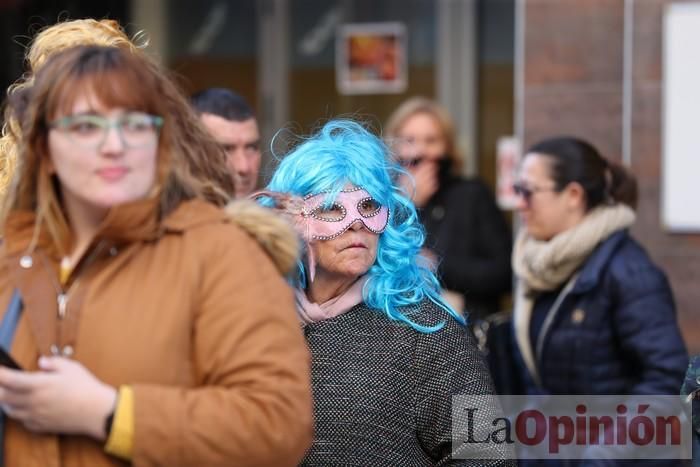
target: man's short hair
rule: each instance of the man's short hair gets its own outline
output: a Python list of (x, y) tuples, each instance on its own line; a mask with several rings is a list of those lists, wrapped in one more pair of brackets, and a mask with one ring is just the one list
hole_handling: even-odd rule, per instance
[(251, 118), (255, 118), (255, 113), (243, 97), (228, 89), (222, 88), (209, 88), (194, 94), (191, 99), (192, 106), (199, 114), (206, 113), (215, 115), (230, 121), (242, 122)]

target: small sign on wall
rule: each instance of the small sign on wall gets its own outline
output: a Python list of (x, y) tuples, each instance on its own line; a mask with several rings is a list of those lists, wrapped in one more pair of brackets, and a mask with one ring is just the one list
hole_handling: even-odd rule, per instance
[(338, 91), (343, 94), (376, 94), (399, 93), (406, 91), (407, 82), (406, 27), (401, 23), (393, 22), (379, 23), (346, 24), (339, 27), (336, 42), (336, 80)]
[(519, 141), (516, 137), (508, 136), (503, 136), (498, 139), (496, 152), (497, 166), (497, 178), (496, 195), (499, 206), (503, 209), (511, 210), (516, 208), (519, 199), (512, 188), (517, 179), (517, 173), (521, 156), (521, 147)]

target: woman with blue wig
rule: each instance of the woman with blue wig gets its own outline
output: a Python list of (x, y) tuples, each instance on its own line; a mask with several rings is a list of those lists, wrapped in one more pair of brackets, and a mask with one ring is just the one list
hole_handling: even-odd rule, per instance
[[(296, 279), (298, 312), (312, 356), (312, 381), (316, 421), (314, 442), (302, 465), (430, 466), (435, 465), (512, 465), (502, 447), (494, 444), (454, 443), (462, 429), (453, 430), (453, 395), (493, 395), (491, 378), (470, 334), (465, 331), (465, 319), (441, 299), (438, 280), (419, 255), (425, 236), (413, 205), (395, 183), (402, 169), (391, 160), (383, 142), (357, 123), (345, 120), (330, 121), (315, 135), (303, 141), (281, 161), (266, 190), (255, 195), (291, 218), (306, 245), (306, 256), (300, 263)], [(490, 422), (500, 416), (500, 409), (486, 397), (471, 398), (478, 427), (492, 426)], [(454, 422), (457, 427), (465, 426), (462, 414)]]

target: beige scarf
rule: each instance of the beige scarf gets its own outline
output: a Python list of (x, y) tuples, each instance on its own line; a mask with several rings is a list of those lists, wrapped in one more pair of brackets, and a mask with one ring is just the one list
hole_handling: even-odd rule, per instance
[(515, 243), (512, 259), (512, 266), (518, 281), (515, 298), (514, 321), (517, 345), (528, 369), (539, 384), (539, 379), (530, 341), (530, 321), (534, 302), (533, 297), (536, 292), (556, 290), (572, 277), (598, 245), (615, 232), (627, 228), (633, 224), (635, 219), (635, 212), (626, 205), (618, 204), (598, 207), (590, 211), (579, 224), (557, 235), (548, 241), (538, 241), (528, 236), (523, 228), (519, 234)]

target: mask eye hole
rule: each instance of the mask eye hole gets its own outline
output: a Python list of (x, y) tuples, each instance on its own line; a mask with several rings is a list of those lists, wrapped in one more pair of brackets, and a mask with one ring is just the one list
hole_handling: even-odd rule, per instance
[(344, 219), (346, 215), (346, 210), (341, 204), (334, 203), (329, 206), (322, 205), (313, 210), (311, 214), (314, 217), (320, 220), (325, 221), (335, 222), (340, 221)]
[(358, 204), (358, 210), (360, 214), (364, 217), (371, 217), (377, 214), (381, 208), (381, 204), (372, 198), (363, 198)]

